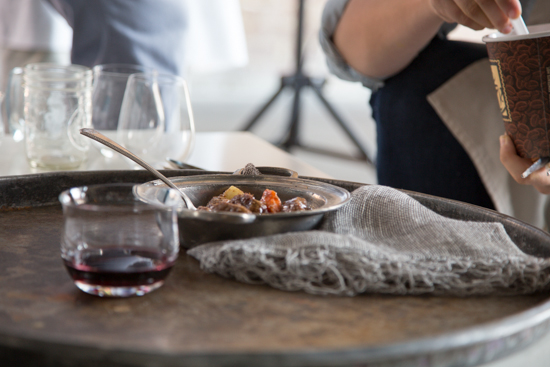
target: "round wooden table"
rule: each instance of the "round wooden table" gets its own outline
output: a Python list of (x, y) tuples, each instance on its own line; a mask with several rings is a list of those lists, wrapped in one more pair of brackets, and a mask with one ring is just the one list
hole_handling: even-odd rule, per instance
[[(197, 261), (182, 252), (164, 286), (146, 296), (121, 299), (100, 298), (83, 293), (74, 286), (60, 259), (59, 242), (63, 215), (56, 196), (68, 187), (105, 182), (144, 182), (154, 178), (144, 171), (98, 172), (68, 172), (0, 178), (0, 359), (2, 366), (233, 366), (276, 366), (415, 365), (473, 365), (511, 353), (529, 344), (548, 331), (550, 312), (550, 301), (546, 294), (511, 297), (417, 297), (366, 295), (354, 297), (322, 297), (299, 292), (284, 292), (261, 285), (249, 285), (201, 271)], [(550, 236), (544, 232), (498, 213), (462, 203), (411, 193), (419, 202), (444, 215), (461, 219), (501, 221), (516, 244), (529, 252), (545, 256), (550, 255)], [(360, 185), (343, 181), (325, 180), (352, 190)], [(163, 171), (170, 176), (202, 173), (198, 171)]]

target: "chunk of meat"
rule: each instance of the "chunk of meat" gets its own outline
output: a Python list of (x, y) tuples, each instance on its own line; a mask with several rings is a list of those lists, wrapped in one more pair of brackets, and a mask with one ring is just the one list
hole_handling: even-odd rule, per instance
[(252, 194), (248, 193), (243, 193), (235, 196), (231, 199), (231, 203), (236, 204), (242, 205), (253, 213), (258, 214), (267, 213), (267, 208), (265, 204), (255, 198)]
[(309, 207), (306, 199), (301, 197), (296, 197), (286, 201), (282, 204), (282, 208), (281, 211), (284, 212), (291, 212), (300, 211), (311, 210), (311, 208)]
[(215, 196), (211, 198), (209, 202), (207, 203), (206, 207), (211, 208), (211, 207), (223, 202), (229, 202), (229, 199), (225, 198), (222, 193), (222, 195)]
[(238, 212), (251, 214), (252, 213), (249, 209), (239, 204), (235, 204), (230, 202), (228, 203), (221, 203), (212, 208), (213, 211)]
[(237, 212), (241, 212), (250, 213), (250, 211), (244, 207), (239, 207), (240, 205), (233, 203), (222, 194), (217, 196), (212, 197), (209, 202), (205, 206), (201, 206), (197, 208), (198, 210), (215, 212), (220, 211)]

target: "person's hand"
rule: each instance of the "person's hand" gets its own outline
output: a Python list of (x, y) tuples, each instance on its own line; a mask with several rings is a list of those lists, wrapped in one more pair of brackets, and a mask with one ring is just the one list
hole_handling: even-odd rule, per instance
[(534, 163), (531, 160), (518, 156), (516, 149), (511, 138), (507, 135), (502, 135), (500, 138), (500, 159), (502, 163), (517, 183), (527, 185), (531, 185), (541, 193), (546, 194), (550, 194), (550, 177), (547, 172), (547, 167), (544, 167), (532, 173), (526, 178), (522, 178), (522, 173)]
[(521, 14), (521, 5), (518, 0), (429, 0), (431, 6), (435, 13), (446, 22), (453, 23), (458, 23), (475, 30), (480, 30), (486, 28), (496, 29), (502, 33), (509, 33), (513, 28), (509, 19), (517, 19)]

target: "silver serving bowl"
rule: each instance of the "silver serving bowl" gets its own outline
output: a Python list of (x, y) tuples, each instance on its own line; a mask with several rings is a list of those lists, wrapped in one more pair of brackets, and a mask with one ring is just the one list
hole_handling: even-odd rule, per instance
[[(325, 213), (335, 210), (350, 201), (350, 193), (346, 190), (337, 186), (312, 180), (271, 175), (249, 176), (226, 174), (205, 175), (174, 177), (169, 179), (180, 189), (185, 192), (196, 206), (206, 205), (211, 198), (221, 194), (233, 184), (243, 191), (253, 194), (258, 200), (266, 188), (276, 191), (279, 197), (283, 201), (299, 196), (305, 198), (312, 210), (295, 212), (258, 215), (251, 214), (243, 215), (224, 212), (213, 212), (189, 210), (180, 198), (175, 199), (181, 201), (178, 212), (181, 247), (190, 248), (203, 243), (221, 240), (250, 238), (288, 232), (309, 230), (314, 228), (318, 225)], [(136, 186), (135, 191), (136, 195), (146, 202), (155, 203), (166, 203), (166, 198), (160, 188), (168, 187), (161, 181), (155, 180)], [(169, 199), (174, 201), (174, 196)]]

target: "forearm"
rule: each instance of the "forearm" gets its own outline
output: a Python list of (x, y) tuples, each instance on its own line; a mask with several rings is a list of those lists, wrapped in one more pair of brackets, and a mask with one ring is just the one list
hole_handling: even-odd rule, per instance
[(398, 72), (408, 65), (436, 34), (443, 22), (432, 10), (428, 0), (350, 0), (344, 12), (333, 37), (334, 42), (340, 53), (351, 67), (365, 75), (377, 78), (383, 78)]

